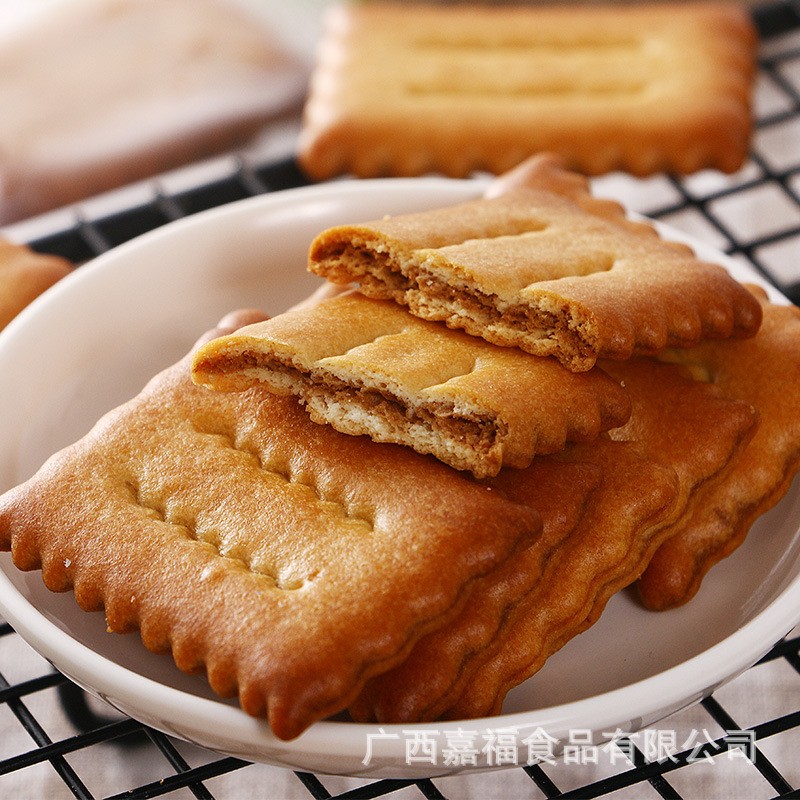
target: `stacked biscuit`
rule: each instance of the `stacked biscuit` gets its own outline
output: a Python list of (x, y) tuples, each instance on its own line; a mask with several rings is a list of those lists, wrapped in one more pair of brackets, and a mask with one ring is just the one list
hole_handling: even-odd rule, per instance
[(690, 600), (707, 570), (739, 544), (754, 519), (780, 498), (800, 464), (800, 347), (800, 313), (734, 281), (722, 267), (702, 262), (686, 247), (663, 241), (650, 226), (628, 220), (618, 205), (591, 197), (586, 180), (543, 155), (492, 184), (486, 196), (458, 206), (326, 230), (310, 245), (310, 267), (346, 290), (267, 320), (234, 318), (235, 332), (208, 337), (183, 361), (155, 378), (138, 397), (106, 416), (85, 438), (51, 458), (33, 479), (0, 497), (0, 541), (21, 569), (39, 568), (51, 590), (72, 590), (83, 609), (104, 609), (110, 631), (138, 630), (149, 649), (170, 652), (184, 671), (204, 670), (220, 695), (237, 695), (247, 713), (266, 716), (278, 737), (295, 737), (314, 721), (346, 709), (356, 719), (407, 722), (496, 714), (508, 690), (534, 673), (550, 655), (596, 621), (612, 594), (637, 581), (647, 606), (660, 609)]
[(800, 408), (785, 408), (777, 380), (800, 380), (796, 348), (800, 319), (796, 309), (771, 305), (759, 290), (738, 285), (723, 268), (699, 261), (687, 247), (662, 240), (651, 226), (628, 220), (619, 205), (591, 197), (586, 179), (563, 169), (556, 158), (540, 155), (491, 185), (485, 197), (458, 206), (330, 229), (319, 235), (310, 247), (310, 269), (336, 283), (358, 288), (210, 342), (194, 355), (194, 380), (219, 390), (239, 390), (258, 385), (300, 398), (314, 421), (430, 454), (539, 512), (544, 526), (539, 540), (481, 582), (457, 619), (422, 638), (401, 664), (369, 680), (349, 710), (356, 719), (398, 722), (478, 716), (499, 712), (506, 692), (540, 668), (548, 656), (597, 620), (611, 594), (639, 579), (642, 598), (654, 610), (687, 602), (710, 567), (739, 544), (753, 520), (781, 497), (799, 464)]

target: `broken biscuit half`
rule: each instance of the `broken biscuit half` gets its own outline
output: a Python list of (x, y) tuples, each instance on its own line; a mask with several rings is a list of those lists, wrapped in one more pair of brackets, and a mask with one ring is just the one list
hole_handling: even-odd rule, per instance
[(337, 284), (357, 283), (361, 292), (371, 297), (394, 300), (421, 318), (440, 321), (501, 346), (515, 346), (535, 355), (553, 356), (573, 372), (590, 369), (599, 357), (623, 361), (633, 355), (653, 355), (668, 347), (688, 347), (704, 339), (753, 336), (761, 322), (761, 308), (755, 300), (722, 266), (701, 261), (687, 245), (664, 240), (650, 224), (628, 219), (621, 205), (591, 196), (587, 179), (563, 168), (558, 158), (544, 153), (490, 184), (487, 195), (452, 206), (328, 228), (316, 237), (309, 249), (309, 270)]
[(193, 381), (219, 390), (242, 390), (261, 383), (277, 393), (298, 395), (315, 422), (327, 423), (343, 433), (369, 435), (373, 440), (406, 445), (480, 478), (496, 474), (502, 466), (527, 467), (534, 455), (561, 451), (566, 441), (590, 441), (604, 430), (624, 424), (631, 410), (625, 389), (598, 369), (579, 374), (566, 370), (553, 359), (538, 358), (515, 348), (499, 348), (481, 339), (412, 316), (394, 302), (373, 300), (354, 292), (330, 299), (310, 308), (297, 309), (214, 340), (194, 352)]

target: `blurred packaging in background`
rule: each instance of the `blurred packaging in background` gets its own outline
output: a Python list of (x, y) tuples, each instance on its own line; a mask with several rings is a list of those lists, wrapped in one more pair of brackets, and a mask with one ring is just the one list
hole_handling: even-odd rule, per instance
[(0, 225), (12, 222), (228, 149), (252, 137), (271, 117), (301, 108), (307, 83), (309, 59), (287, 40), (285, 18), (280, 32), (271, 24), (269, 4), (226, 0), (49, 0), (37, 4), (5, 0), (0, 6), (0, 109)]

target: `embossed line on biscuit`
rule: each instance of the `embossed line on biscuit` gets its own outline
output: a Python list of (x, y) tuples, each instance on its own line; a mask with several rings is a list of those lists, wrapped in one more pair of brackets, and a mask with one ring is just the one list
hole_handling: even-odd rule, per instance
[[(414, 391), (421, 393), (435, 393), (437, 389), (467, 377), (481, 365), (486, 363), (486, 359), (481, 360), (476, 353), (454, 348), (442, 358), (444, 351), (438, 347), (434, 329), (424, 343), (416, 342), (417, 331), (407, 328), (399, 333), (383, 334), (372, 341), (349, 349), (339, 355), (327, 357), (316, 362), (321, 369), (313, 369), (299, 377), (319, 386), (326, 384), (332, 389), (357, 392), (366, 402), (369, 395), (403, 406), (407, 417), (412, 411), (399, 395), (389, 387), (387, 382), (375, 380), (372, 384), (356, 379), (344, 380), (328, 372), (328, 367), (339, 362), (346, 362), (348, 357), (360, 355), (365, 349), (371, 359), (377, 359), (390, 373), (392, 361), (404, 360), (402, 355), (395, 359), (390, 356), (382, 358), (380, 351), (376, 352), (382, 343), (394, 341), (400, 342), (410, 337), (419, 369), (426, 374), (427, 380), (423, 386), (414, 387)], [(280, 364), (270, 362), (269, 369), (276, 369)], [(416, 410), (421, 411), (425, 407), (421, 406)]]
[[(178, 516), (168, 508), (168, 502), (161, 499), (157, 502), (153, 499), (148, 499), (143, 496), (139, 483), (134, 478), (130, 478), (123, 483), (134, 504), (148, 517), (180, 530), (191, 541), (209, 546), (222, 558), (244, 570), (268, 581), (275, 589), (283, 591), (295, 591), (304, 587), (318, 576), (320, 570), (315, 570), (301, 578), (291, 575), (285, 576), (280, 574), (280, 570), (253, 563), (246, 551), (242, 547), (226, 549), (221, 539), (215, 530), (211, 528), (202, 532), (198, 530), (195, 516)], [(215, 569), (214, 565), (206, 565), (201, 575), (202, 580), (213, 576)]]
[[(380, 363), (390, 366), (393, 360), (403, 362), (405, 358), (403, 344), (405, 340), (410, 340), (411, 345), (408, 349), (414, 351), (415, 359), (429, 377), (430, 383), (418, 388), (418, 391), (432, 389), (456, 379), (467, 376), (475, 370), (477, 363), (477, 355), (473, 352), (463, 352), (463, 348), (453, 348), (447, 359), (442, 361), (443, 352), (439, 347), (435, 328), (431, 330), (424, 342), (417, 341), (418, 331), (408, 327), (399, 332), (380, 335), (372, 341), (350, 348), (339, 354), (328, 356), (317, 361), (315, 364), (323, 368), (321, 373), (311, 370), (308, 377), (315, 382), (328, 380), (327, 367), (338, 362), (345, 362), (365, 353), (372, 359), (377, 358)], [(351, 380), (346, 384), (358, 389), (389, 390), (387, 386), (380, 384), (371, 386), (362, 381)], [(390, 352), (382, 358), (381, 345), (400, 342), (400, 354), (394, 358)], [(389, 399), (396, 400), (395, 394), (391, 391)], [(435, 376), (429, 375), (433, 369), (437, 370)], [(276, 368), (271, 363), (270, 368)]]
[(216, 438), (221, 446), (228, 447), (254, 460), (258, 469), (271, 476), (276, 477), (293, 486), (305, 489), (312, 493), (318, 503), (329, 505), (341, 513), (349, 522), (365, 525), (371, 533), (375, 531), (374, 510), (347, 504), (341, 499), (328, 496), (322, 491), (307, 472), (295, 472), (289, 461), (279, 460), (276, 456), (266, 457), (244, 442), (238, 441), (229, 431), (213, 430), (192, 420), (191, 425), (197, 434)]
[(516, 98), (535, 97), (578, 97), (585, 96), (608, 97), (635, 97), (643, 94), (652, 86), (652, 82), (636, 79), (586, 83), (566, 80), (562, 81), (482, 84), (457, 81), (410, 81), (405, 84), (406, 94), (419, 97), (440, 96), (489, 97), (512, 97)]
[[(438, 282), (426, 268), (430, 265), (430, 254), (447, 254), (460, 248), (483, 243), (503, 243), (517, 239), (534, 238), (546, 232), (552, 227), (552, 223), (543, 219), (528, 219), (518, 222), (508, 220), (504, 231), (495, 235), (469, 236), (442, 245), (414, 249), (407, 256), (385, 248), (379, 236), (369, 239), (347, 236), (329, 241), (317, 254), (316, 261), (319, 265), (345, 264), (347, 274), (358, 279), (375, 278), (392, 291), (406, 291), (415, 286), (420, 287), (425, 284), (424, 292), (429, 293), (437, 290)], [(385, 332), (381, 335), (409, 332), (406, 326), (398, 331)], [(324, 275), (334, 271), (324, 269), (319, 272)]]
[(599, 51), (606, 57), (610, 51), (635, 53), (643, 49), (643, 39), (633, 36), (610, 37), (606, 36), (581, 36), (573, 38), (559, 37), (544, 37), (532, 35), (491, 37), (479, 36), (444, 37), (434, 34), (421, 35), (409, 41), (409, 47), (421, 50), (470, 50), (496, 53), (501, 50), (548, 51), (567, 53), (590, 51)]
[(515, 80), (513, 75), (504, 74), (501, 80), (494, 82), (490, 76), (476, 80), (465, 80), (454, 74), (450, 65), (441, 75), (429, 75), (423, 80), (410, 80), (405, 85), (406, 92), (413, 96), (435, 95), (496, 97), (586, 96), (633, 96), (646, 92), (653, 82), (634, 75), (620, 75), (604, 78), (600, 72), (594, 74), (586, 70), (586, 56), (597, 55), (598, 67), (612, 59), (627, 56), (640, 57), (645, 49), (643, 39), (632, 36), (614, 38), (586, 35), (572, 39), (563, 37), (540, 38), (536, 36), (483, 37), (479, 35), (448, 38), (433, 34), (411, 40), (408, 45), (412, 57), (416, 53), (423, 57), (431, 53), (442, 53), (443, 57), (451, 57), (454, 52), (464, 59), (464, 69), (480, 71), (481, 59), (487, 57), (496, 59), (505, 53), (517, 59), (521, 52), (531, 56), (561, 57), (566, 65), (575, 59), (576, 74), (548, 80), (539, 75), (525, 80)]
[[(314, 262), (319, 265), (327, 261), (341, 261), (357, 275), (361, 274), (359, 268), (363, 268), (367, 265), (381, 265), (393, 270), (401, 266), (402, 256), (385, 243), (381, 235), (363, 236), (345, 231), (338, 236), (332, 236), (317, 248)], [(415, 253), (442, 250), (461, 246), (470, 242), (489, 241), (516, 236), (539, 234), (549, 229), (553, 223), (545, 218), (533, 218), (515, 219), (511, 217), (503, 221), (503, 230), (495, 235), (487, 233), (477, 236), (466, 236), (462, 239), (449, 237), (445, 245), (416, 248)], [(384, 331), (390, 333), (399, 331)]]
[[(401, 339), (413, 332), (410, 327), (407, 326), (397, 331), (393, 331), (378, 334), (371, 338), (357, 343), (339, 352), (335, 352), (318, 359), (316, 363), (322, 363), (333, 360), (344, 358), (357, 353), (363, 349), (372, 347), (397, 338)], [(254, 356), (257, 361), (258, 356)]]
[[(242, 366), (274, 372), (289, 371), (301, 379), (317, 384), (334, 382), (336, 389), (352, 389), (379, 392), (387, 399), (396, 402), (400, 399), (385, 386), (369, 386), (362, 382), (353, 381), (348, 383), (330, 373), (329, 366), (355, 359), (366, 351), (371, 355), (383, 344), (393, 341), (401, 341), (410, 336), (413, 343), (418, 331), (409, 325), (399, 331), (376, 335), (372, 340), (362, 341), (345, 349), (317, 359), (315, 365), (321, 369), (312, 368), (306, 373), (289, 363), (254, 350), (239, 352), (236, 357), (220, 364), (214, 361), (208, 369), (223, 372), (240, 370)], [(426, 353), (432, 356), (431, 364), (425, 364), (428, 371), (435, 367), (439, 372), (426, 386), (419, 387), (417, 391), (427, 391), (468, 376), (485, 360), (481, 361), (475, 353), (464, 354), (454, 351), (446, 362), (442, 363), (441, 352), (436, 348), (435, 327), (427, 341), (433, 344), (430, 348), (415, 348), (418, 359), (425, 360)], [(258, 458), (261, 469), (266, 469), (258, 453), (234, 441), (231, 435), (203, 429), (194, 424), (195, 430), (199, 433), (222, 436), (226, 439), (229, 446)], [(291, 482), (298, 482), (287, 473), (282, 476)], [(389, 363), (392, 359), (384, 359), (384, 363)]]
[[(483, 234), (478, 236), (470, 237), (438, 247), (420, 248), (413, 252), (419, 252), (429, 250), (445, 250), (479, 242), (501, 242), (505, 240), (530, 237), (535, 238), (553, 227), (553, 222), (545, 219), (526, 219), (516, 224), (511, 219), (503, 223), (510, 229), (494, 234)], [(517, 230), (511, 230), (512, 224)]]

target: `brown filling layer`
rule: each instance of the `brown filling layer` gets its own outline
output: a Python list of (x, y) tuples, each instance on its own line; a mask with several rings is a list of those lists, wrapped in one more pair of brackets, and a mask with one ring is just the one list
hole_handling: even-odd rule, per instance
[(570, 326), (571, 315), (565, 305), (561, 316), (543, 309), (520, 305), (511, 305), (499, 310), (497, 296), (483, 292), (475, 287), (453, 287), (445, 283), (423, 267), (407, 260), (403, 261), (386, 253), (347, 243), (327, 254), (324, 260), (344, 266), (343, 274), (361, 281), (369, 294), (376, 295), (402, 303), (407, 303), (406, 292), (417, 290), (424, 298), (437, 301), (443, 306), (465, 315), (482, 327), (494, 326), (506, 329), (513, 339), (522, 330), (523, 337), (551, 341), (558, 350), (586, 357), (594, 355), (591, 349), (576, 330)]
[[(330, 402), (357, 407), (372, 416), (382, 418), (396, 431), (407, 431), (411, 425), (422, 425), (433, 433), (482, 455), (489, 454), (506, 433), (506, 426), (499, 420), (477, 414), (454, 414), (451, 406), (443, 403), (427, 403), (410, 406), (388, 391), (373, 387), (351, 384), (327, 373), (317, 372), (305, 372), (265, 354), (246, 351), (231, 359), (217, 360), (212, 364), (204, 365), (207, 371), (221, 374), (247, 369), (257, 369), (268, 373), (287, 376), (293, 385), (293, 390), (305, 400), (317, 394), (322, 394)], [(402, 443), (412, 443), (408, 436)]]

